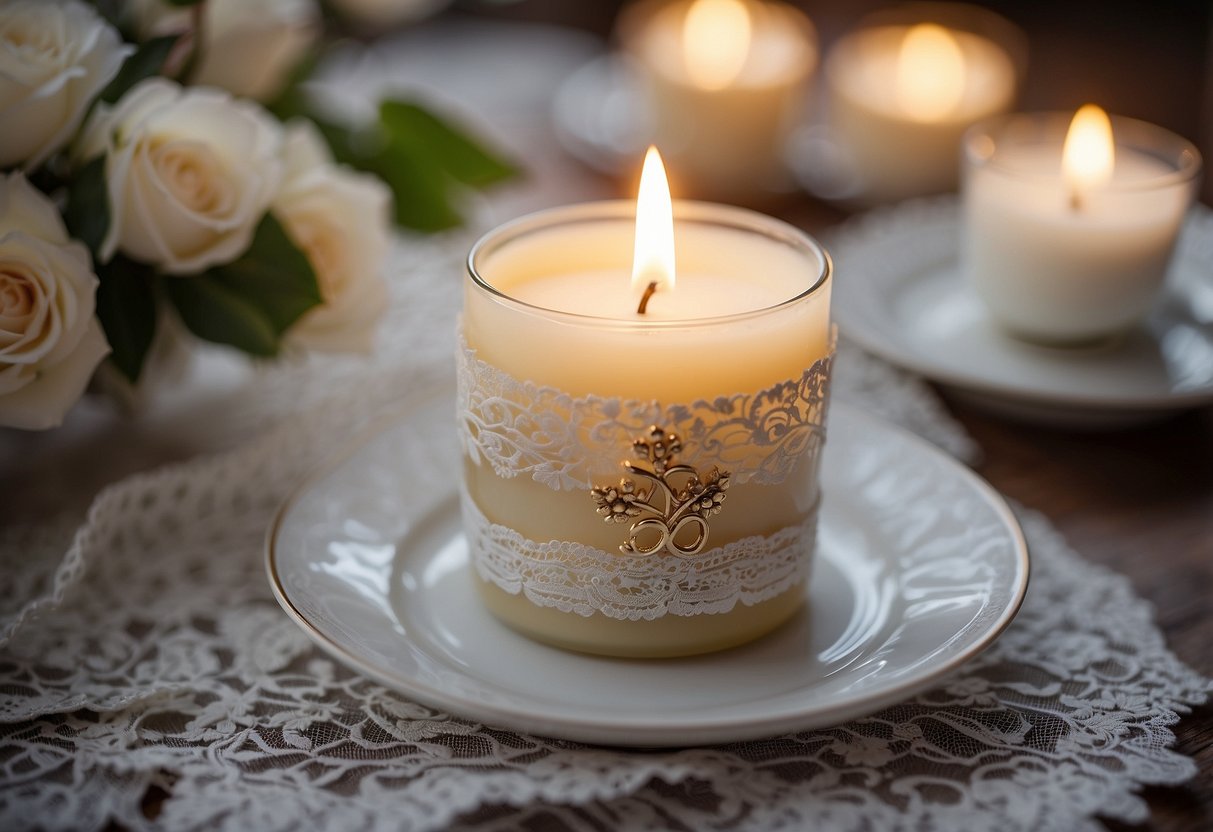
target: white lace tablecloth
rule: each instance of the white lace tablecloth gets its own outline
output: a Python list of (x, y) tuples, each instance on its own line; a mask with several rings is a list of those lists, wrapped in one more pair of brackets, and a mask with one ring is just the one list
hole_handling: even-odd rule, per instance
[[(262, 569), (266, 526), (281, 499), (330, 449), (428, 382), (449, 372), (466, 234), (431, 240), (402, 240), (394, 262), (393, 304), (373, 359), (320, 358), (245, 374), (194, 409), (179, 407), (163, 418), (156, 440), (190, 437), (190, 448), (163, 447), (163, 455), (187, 460), (115, 481), (98, 494), (83, 518), (67, 510), (52, 519), (14, 520), (23, 501), (40, 506), (77, 471), (39, 471), (29, 493), (12, 495), (0, 539), (0, 828), (99, 829), (114, 821), (129, 829), (599, 829), (1100, 830), (1096, 815), (1137, 823), (1148, 817), (1140, 786), (1179, 783), (1196, 771), (1192, 761), (1171, 751), (1173, 725), (1211, 686), (1170, 654), (1144, 603), (1124, 579), (1081, 558), (1035, 511), (1020, 510), (1033, 556), (1033, 581), (1019, 617), (991, 649), (930, 693), (847, 725), (731, 746), (654, 752), (626, 752), (524, 736), (462, 721), (417, 705), (346, 669), (315, 649), (274, 602)], [(922, 384), (844, 345), (836, 374), (837, 396), (881, 412), (967, 460), (978, 451)], [(167, 794), (151, 818), (142, 804), (153, 786)]]

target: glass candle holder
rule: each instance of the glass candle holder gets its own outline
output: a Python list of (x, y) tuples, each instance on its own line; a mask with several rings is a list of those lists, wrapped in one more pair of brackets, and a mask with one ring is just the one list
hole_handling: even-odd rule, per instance
[(785, 3), (768, 0), (743, 0), (727, 3), (686, 0), (643, 0), (628, 7), (620, 17), (616, 33), (623, 52), (631, 58), (651, 98), (653, 141), (685, 180), (681, 192), (719, 198), (746, 198), (787, 187), (784, 150), (790, 130), (803, 112), (818, 59), (817, 35), (813, 24), (801, 11)]
[(789, 225), (743, 209), (700, 203), (674, 203), (678, 285), (653, 296), (645, 315), (638, 315), (630, 278), (635, 203), (602, 202), (545, 211), (502, 226), (479, 240), (469, 256), (459, 360), (459, 424), (464, 457), (464, 522), (480, 594), (489, 610), (507, 625), (538, 640), (568, 649), (617, 656), (677, 656), (713, 651), (748, 641), (778, 626), (801, 607), (814, 543), (819, 497), (817, 474), (824, 433), (833, 334), (829, 320), (831, 263), (821, 245)]
[(977, 121), (1011, 109), (1026, 66), (1026, 42), (1020, 30), (996, 14), (973, 6), (947, 3), (910, 3), (871, 14), (832, 48), (824, 67), (828, 98), (829, 132), (838, 169), (830, 174), (838, 194), (865, 203), (885, 202), (957, 189), (960, 149), (963, 132)]
[(1145, 315), (1164, 284), (1166, 272), (1182, 222), (1194, 199), (1201, 163), (1199, 152), (1190, 142), (1157, 126), (1128, 118), (1110, 117), (1114, 156), (1108, 180), (1077, 191), (1063, 173), (1063, 148), (1073, 113), (1043, 113), (1006, 116), (977, 125), (965, 136), (964, 233), (961, 247), (963, 272), (994, 320), (1011, 334), (1040, 343), (1077, 344), (1103, 339), (1128, 329)]

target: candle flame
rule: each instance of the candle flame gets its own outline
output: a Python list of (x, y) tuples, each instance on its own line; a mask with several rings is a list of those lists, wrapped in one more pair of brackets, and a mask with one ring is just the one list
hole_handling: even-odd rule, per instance
[(944, 28), (935, 24), (919, 24), (911, 28), (902, 43), (897, 62), (895, 81), (895, 96), (901, 110), (918, 121), (937, 121), (953, 112), (961, 100), (965, 86), (965, 66), (963, 54), (955, 38)]
[(1089, 189), (1105, 184), (1111, 179), (1114, 166), (1114, 148), (1111, 124), (1105, 111), (1092, 103), (1081, 107), (1074, 116), (1064, 141), (1062, 159), (1062, 174), (1076, 200)]
[(740, 74), (749, 54), (751, 42), (751, 23), (750, 14), (742, 0), (696, 0), (689, 9), (683, 25), (683, 56), (686, 69), (694, 83), (705, 89), (716, 90), (726, 87)]
[(675, 284), (675, 259), (672, 202), (664, 165), (656, 147), (650, 146), (645, 157), (638, 193), (632, 283), (633, 289), (643, 290), (651, 283), (656, 283), (659, 289), (673, 289)]

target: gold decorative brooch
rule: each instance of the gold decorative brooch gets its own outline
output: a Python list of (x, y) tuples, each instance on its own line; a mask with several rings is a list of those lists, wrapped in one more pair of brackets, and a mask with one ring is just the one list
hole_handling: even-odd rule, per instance
[[(680, 438), (658, 426), (651, 426), (646, 437), (636, 438), (632, 444), (633, 455), (643, 461), (641, 465), (626, 461), (621, 464), (631, 474), (649, 481), (651, 487), (638, 489), (634, 479), (624, 476), (617, 486), (594, 487), (590, 494), (606, 523), (632, 522), (626, 542), (620, 545), (620, 551), (629, 555), (651, 555), (663, 549), (674, 556), (687, 557), (697, 555), (706, 547), (709, 531), (707, 518), (720, 512), (730, 481), (730, 473), (719, 471), (715, 466), (703, 477), (692, 467), (675, 463), (675, 458), (683, 450)], [(695, 527), (695, 537), (690, 541), (680, 541), (688, 527)], [(652, 539), (653, 531), (656, 535), (655, 541), (646, 545), (640, 538)], [(674, 480), (683, 482), (680, 488)]]

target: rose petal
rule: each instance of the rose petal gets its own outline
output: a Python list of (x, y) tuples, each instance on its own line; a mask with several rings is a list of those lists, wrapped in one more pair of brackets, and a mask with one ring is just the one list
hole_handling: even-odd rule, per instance
[(66, 413), (82, 394), (93, 372), (110, 350), (100, 326), (95, 319), (90, 319), (81, 339), (73, 353), (64, 360), (39, 372), (36, 378), (15, 391), (0, 395), (0, 425), (33, 430), (46, 429), (60, 425)]

